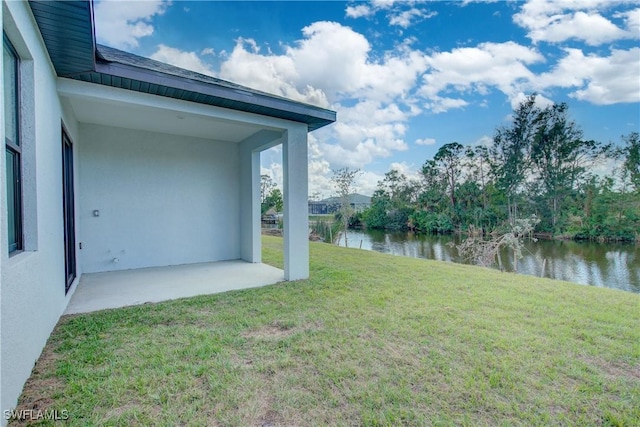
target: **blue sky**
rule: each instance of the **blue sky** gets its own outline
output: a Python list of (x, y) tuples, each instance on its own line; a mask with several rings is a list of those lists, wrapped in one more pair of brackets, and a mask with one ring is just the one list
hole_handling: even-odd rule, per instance
[[(309, 135), (310, 193), (332, 195), (331, 170), (343, 167), (362, 169), (356, 186), (363, 194), (371, 194), (385, 173), (394, 168), (413, 178), (422, 165), (444, 144), (455, 141), (465, 144), (488, 144), (497, 126), (508, 124), (510, 111), (527, 95), (536, 91), (540, 103), (567, 102), (572, 118), (583, 128), (584, 138), (619, 143), (621, 135), (640, 130), (640, 8), (637, 2), (609, 0), (448, 1), (405, 1), (383, 0), (370, 2), (308, 1), (170, 1), (98, 1), (95, 8), (97, 42), (282, 96), (336, 110), (338, 122)], [(275, 148), (262, 155), (262, 171), (281, 181), (280, 150)]]

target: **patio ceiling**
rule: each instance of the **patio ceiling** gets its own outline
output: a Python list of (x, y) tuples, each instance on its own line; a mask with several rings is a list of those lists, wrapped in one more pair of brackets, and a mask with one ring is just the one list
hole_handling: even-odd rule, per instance
[(181, 111), (120, 102), (96, 100), (92, 99), (66, 98), (80, 123), (85, 123), (119, 127), (131, 129), (185, 136), (235, 143), (238, 143), (265, 128), (261, 126), (228, 120)]

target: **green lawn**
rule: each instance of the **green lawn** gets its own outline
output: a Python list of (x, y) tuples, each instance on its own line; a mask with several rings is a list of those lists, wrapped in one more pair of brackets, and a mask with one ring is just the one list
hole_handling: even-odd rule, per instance
[[(311, 279), (261, 288), (61, 318), (21, 397), (21, 408), (68, 410), (70, 418), (64, 425), (218, 425), (225, 426), (328, 425), (640, 425), (640, 295), (500, 272), (470, 266), (391, 256), (319, 243), (311, 244)], [(263, 236), (265, 262), (282, 266), (282, 239)]]

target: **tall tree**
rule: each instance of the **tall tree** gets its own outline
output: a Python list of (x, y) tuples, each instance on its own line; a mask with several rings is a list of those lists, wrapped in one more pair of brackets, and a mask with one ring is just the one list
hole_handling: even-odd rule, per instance
[(620, 150), (620, 153), (623, 157), (623, 169), (635, 190), (635, 191), (640, 192), (640, 136), (638, 132), (631, 132), (629, 135), (621, 137), (626, 145)]
[(535, 123), (540, 111), (535, 102), (537, 96), (533, 93), (514, 110), (512, 123), (508, 126), (499, 127), (496, 131), (494, 137), (494, 142), (489, 151), (491, 158), (491, 171), (496, 181), (496, 185), (505, 195), (507, 199), (507, 209), (509, 218), (512, 226), (517, 215), (517, 198), (526, 180), (530, 165), (529, 152), (535, 133)]
[(334, 170), (331, 179), (334, 184), (335, 188), (340, 200), (340, 213), (344, 231), (345, 247), (348, 247), (348, 243), (347, 232), (350, 218), (353, 213), (353, 210), (350, 203), (350, 197), (354, 192), (354, 187), (355, 179), (359, 174), (361, 170), (352, 170), (348, 168), (341, 168), (343, 169)]
[(591, 140), (587, 141), (582, 139), (582, 132), (575, 122), (568, 118), (568, 104), (562, 103), (549, 106), (539, 111), (535, 123), (535, 133), (531, 147), (531, 162), (535, 177), (543, 193), (542, 198), (546, 203), (550, 218), (552, 231), (557, 231), (562, 202), (577, 185), (585, 183), (585, 179), (589, 174), (588, 167), (592, 166), (609, 147)]
[(378, 183), (378, 189), (388, 196), (393, 205), (399, 207), (405, 205), (410, 204), (415, 195), (414, 188), (415, 183), (410, 182), (405, 175), (394, 169), (393, 169), (386, 173), (383, 180)]
[(276, 184), (273, 180), (270, 175), (263, 174), (261, 177), (261, 203), (265, 203), (267, 198), (272, 191), (274, 189), (278, 186)]
[(474, 147), (468, 146), (465, 150), (466, 161), (465, 166), (468, 171), (468, 178), (478, 183), (480, 189), (482, 193), (482, 207), (485, 212), (487, 209), (487, 183), (489, 172), (489, 156), (488, 147), (479, 145)]
[(446, 208), (447, 199), (446, 188), (446, 182), (443, 178), (438, 167), (438, 166), (434, 160), (427, 160), (422, 167), (421, 174), (423, 181), (423, 190), (419, 196), (418, 201), (421, 208), (428, 211), (442, 210)]
[(462, 157), (464, 153), (464, 147), (460, 144), (455, 142), (442, 145), (434, 157), (434, 159), (436, 166), (440, 171), (445, 180), (453, 214), (456, 215), (456, 192), (458, 180), (461, 176), (461, 169)]

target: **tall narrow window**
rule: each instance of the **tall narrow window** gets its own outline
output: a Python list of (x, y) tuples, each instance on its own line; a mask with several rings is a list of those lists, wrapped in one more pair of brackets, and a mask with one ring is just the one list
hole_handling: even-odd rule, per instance
[(15, 50), (5, 34), (3, 34), (3, 60), (4, 80), (3, 84), (4, 96), (4, 112), (6, 155), (6, 169), (8, 225), (8, 241), (9, 255), (23, 249), (23, 237), (22, 222), (23, 218), (22, 201), (21, 175), (22, 163), (21, 154), (22, 154), (20, 137), (19, 68), (19, 59)]
[(65, 268), (66, 278), (65, 291), (65, 295), (71, 286), (76, 276), (75, 232), (74, 192), (73, 167), (73, 150), (72, 143), (63, 127), (62, 134), (62, 164), (63, 174), (62, 178), (63, 186), (63, 204), (64, 226)]

